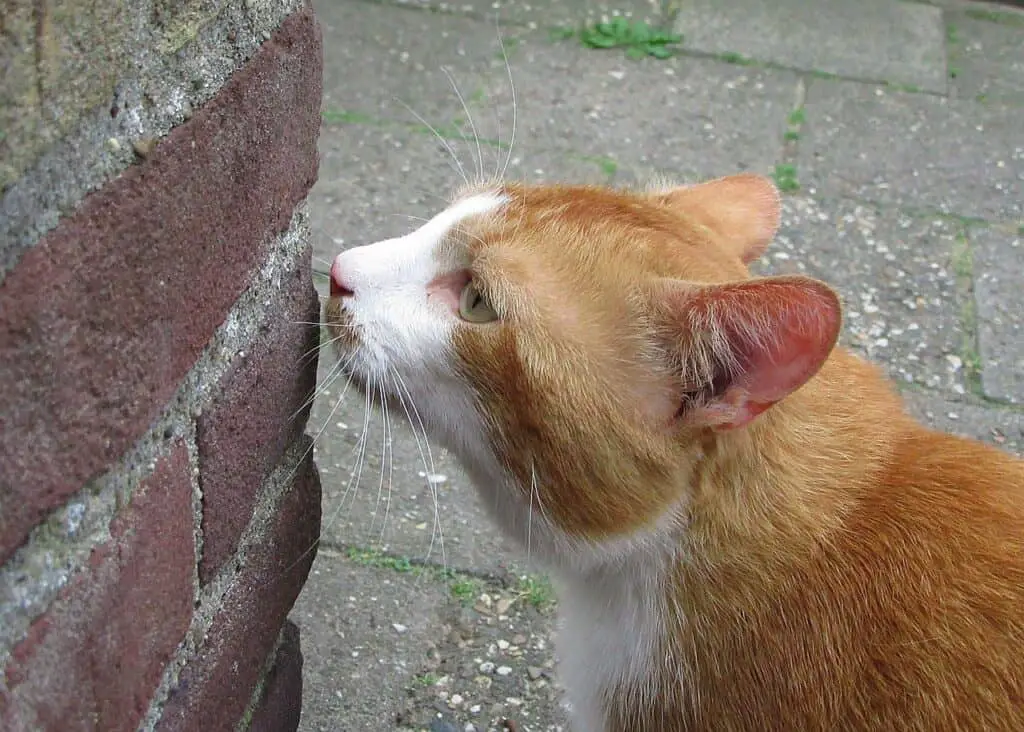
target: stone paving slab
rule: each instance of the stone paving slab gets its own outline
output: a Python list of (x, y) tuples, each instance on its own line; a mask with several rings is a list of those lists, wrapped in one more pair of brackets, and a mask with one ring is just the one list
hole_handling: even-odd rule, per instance
[(1021, 284), (1024, 277), (1024, 228), (1019, 232), (1012, 232), (992, 227), (986, 228), (973, 228), (970, 235), (972, 243), (975, 296), (977, 314), (982, 388), (988, 397), (1024, 405), (1024, 289)]
[[(511, 60), (518, 144), (561, 150), (612, 160), (619, 166), (640, 168), (645, 172), (669, 172), (681, 179), (713, 177), (725, 171), (753, 170), (769, 174), (777, 161), (788, 115), (796, 98), (798, 77), (793, 74), (682, 56), (664, 60), (629, 60), (621, 50), (585, 50), (572, 40), (553, 42), (542, 36), (528, 36), (522, 40)], [(492, 75), (486, 84), (484, 95), (470, 106), (477, 125), (494, 137), (493, 115), (499, 114), (506, 141), (512, 120), (513, 93), (506, 75)], [(552, 83), (552, 79), (571, 79), (572, 83)]]
[(844, 307), (844, 330), (841, 342), (886, 367), (891, 377), (904, 384), (914, 384), (954, 395), (964, 394), (961, 311), (964, 303), (957, 290), (956, 259), (962, 225), (949, 219), (935, 216), (918, 218), (890, 209), (843, 200), (816, 200), (803, 195), (783, 198), (783, 216), (779, 234), (755, 269), (764, 274), (805, 274), (825, 281), (839, 291)]
[[(492, 67), (505, 69), (497, 28), (492, 24), (456, 15), (418, 11), (386, 4), (348, 0), (320, 0), (315, 7), (324, 34), (324, 109), (359, 113), (415, 123), (417, 114), (434, 126), (444, 124), (462, 113), (462, 105), (443, 69), (447, 69), (467, 99), (478, 89), (487, 70)], [(401, 102), (415, 110), (410, 112)]]
[(315, 562), (310, 578), (290, 617), (301, 629), (304, 663), (303, 708), (299, 730), (303, 732), (349, 732), (393, 729), (392, 721), (404, 702), (404, 689), (417, 673), (429, 644), (441, 635), (441, 621), (436, 611), (448, 598), (446, 585), (417, 575), (357, 564), (324, 550)]
[(801, 180), (814, 191), (914, 208), (930, 208), (961, 216), (1018, 221), (1024, 216), (1024, 121), (1019, 108), (920, 94), (906, 93), (860, 83), (814, 79), (809, 86), (806, 103), (806, 125), (799, 143), (798, 167)]
[[(328, 545), (366, 547), (459, 570), (500, 575), (527, 569), (522, 552), (494, 527), (464, 473), (453, 458), (435, 446), (431, 447), (432, 471), (404, 415), (390, 418), (390, 450), (384, 454), (383, 412), (378, 408), (367, 414), (365, 398), (350, 390), (339, 402), (340, 384), (326, 387), (310, 415), (309, 428), (313, 435), (328, 425), (316, 439), (315, 456), (320, 471), (323, 494), (322, 542)], [(366, 424), (366, 443), (358, 483), (352, 477), (358, 468), (359, 440)], [(325, 354), (321, 361), (320, 383), (325, 384), (334, 360)]]
[(983, 102), (1009, 103), (1024, 106), (1024, 12), (1007, 8), (979, 7), (963, 8), (947, 13), (947, 28), (951, 93), (958, 97)]
[(504, 719), (512, 719), (520, 732), (561, 732), (566, 722), (554, 673), (552, 594), (544, 580), (530, 579), (507, 585), (462, 576), (444, 577), (434, 569), (413, 567), (390, 556), (322, 550), (309, 581), (290, 618), (302, 631), (304, 658), (303, 708), (299, 732), (375, 732), (398, 729), (416, 729), (434, 732), (462, 732), (466, 729), (505, 731)]
[(504, 27), (519, 24), (542, 29), (554, 27), (575, 26), (604, 20), (617, 14), (654, 25), (662, 20), (661, 10), (662, 0), (532, 0), (528, 1), (512, 0), (385, 0), (396, 5), (469, 15), (473, 17), (490, 21), (493, 28), (496, 19), (500, 26)]
[(684, 37), (684, 48), (715, 54), (738, 53), (745, 57), (799, 69), (819, 71), (859, 79), (908, 85), (940, 93), (946, 91), (946, 63), (942, 12), (939, 8), (916, 2), (895, 2), (891, 0), (817, 0), (811, 3), (804, 0), (688, 0), (681, 4), (675, 27)]

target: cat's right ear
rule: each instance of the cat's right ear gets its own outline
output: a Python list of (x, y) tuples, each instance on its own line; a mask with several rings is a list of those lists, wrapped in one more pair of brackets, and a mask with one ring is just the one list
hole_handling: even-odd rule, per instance
[(746, 264), (756, 259), (764, 252), (780, 225), (781, 205), (779, 193), (773, 182), (765, 177), (749, 173), (742, 173), (719, 178), (694, 185), (676, 187), (656, 194), (657, 200), (668, 207), (706, 227), (716, 234), (718, 242)]
[(822, 282), (805, 277), (789, 276), (754, 279), (715, 285), (700, 285), (674, 280), (661, 280), (654, 289), (652, 305), (657, 336), (671, 361), (670, 367), (677, 385), (673, 396), (677, 420), (718, 430), (741, 427), (796, 390), (814, 376), (831, 353), (841, 328), (841, 305), (835, 292)]

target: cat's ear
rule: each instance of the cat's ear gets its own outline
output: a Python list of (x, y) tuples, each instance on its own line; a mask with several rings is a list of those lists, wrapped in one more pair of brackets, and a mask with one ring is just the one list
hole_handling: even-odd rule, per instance
[(656, 194), (661, 202), (716, 233), (720, 242), (745, 263), (750, 263), (761, 255), (775, 235), (780, 223), (781, 207), (779, 193), (773, 182), (760, 175), (745, 173), (719, 178), (695, 185), (676, 187)]
[(677, 418), (692, 424), (723, 430), (742, 426), (806, 383), (818, 371), (835, 346), (841, 324), (841, 308), (837, 295), (825, 284), (807, 277), (787, 276), (702, 286), (675, 280), (661, 280), (654, 295), (655, 321), (659, 327), (659, 335), (672, 359), (671, 369), (679, 376)]

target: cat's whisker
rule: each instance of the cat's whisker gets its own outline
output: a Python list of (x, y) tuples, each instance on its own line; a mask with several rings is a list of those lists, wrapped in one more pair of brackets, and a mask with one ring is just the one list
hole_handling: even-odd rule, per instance
[[(288, 478), (291, 479), (316, 445), (321, 436), (342, 404), (352, 380), (350, 376), (346, 381), (345, 385), (331, 409), (323, 424), (311, 440), (309, 446), (300, 457)], [(318, 395), (328, 388), (344, 373), (347, 362), (343, 363), (339, 361), (332, 369), (322, 385), (315, 391)], [(283, 578), (319, 545), (322, 539), (318, 538), (307, 547), (297, 558), (281, 571), (277, 579)], [(342, 500), (330, 519), (325, 525), (322, 521), (322, 527), (330, 526), (340, 509), (343, 502)], [(304, 409), (305, 405), (293, 415), (292, 420)], [(316, 394), (308, 399), (307, 404), (311, 402), (316, 398)]]
[(429, 129), (447, 150), (451, 156), (451, 158), (457, 168), (457, 172), (461, 175), (464, 183), (468, 186), (470, 182), (462, 164), (448, 140), (438, 132), (438, 130), (427, 121), (407, 104), (396, 97), (395, 99), (413, 115), (418, 121)]
[[(331, 367), (326, 378), (321, 383), (290, 417), (289, 421), (294, 420), (297, 416), (330, 388), (333, 384), (346, 370), (354, 356), (349, 356), (345, 361), (339, 360)], [(325, 424), (317, 434), (317, 439), (323, 431)], [(346, 384), (346, 391), (349, 384)]]
[(527, 538), (526, 544), (527, 552), (527, 565), (531, 565), (532, 555), (532, 525), (533, 519), (534, 497), (538, 492), (537, 487), (536, 468), (535, 464), (531, 459), (531, 485), (528, 505)]
[(362, 430), (356, 445), (352, 451), (355, 455), (356, 468), (351, 473), (345, 488), (329, 520), (323, 524), (322, 533), (331, 528), (344, 509), (351, 493), (353, 503), (354, 503), (358, 490), (365, 453), (365, 448), (367, 443), (371, 400), (371, 392), (368, 387), (364, 395), (364, 418)]
[(508, 167), (512, 159), (513, 151), (517, 128), (517, 103), (514, 83), (506, 47), (500, 33), (499, 27), (498, 38), (509, 83), (512, 105), (512, 123), (508, 148), (504, 164), (498, 176), (498, 181), (503, 180), (507, 172)]
[(441, 69), (448, 79), (463, 109), (467, 116), (467, 120), (475, 141), (477, 153), (478, 182), (483, 182), (483, 177), (484, 173), (483, 168), (482, 151), (479, 137), (469, 109), (451, 73), (447, 68), (442, 66)]
[[(387, 476), (387, 490), (385, 501), (384, 515), (382, 520), (380, 541), (383, 541), (385, 530), (389, 516), (392, 497), (392, 491), (394, 472), (394, 450), (392, 425), (388, 402), (385, 394), (387, 373), (382, 376), (382, 407), (384, 415), (383, 425), (384, 429), (383, 439), (385, 444), (388, 461)], [(382, 460), (382, 476), (384, 469)]]
[[(394, 378), (396, 387), (396, 393), (409, 421), (426, 473), (425, 481), (434, 503), (433, 520), (431, 539), (426, 558), (432, 553), (435, 537), (437, 537), (442, 557), (442, 566), (447, 570), (447, 561), (443, 535), (443, 530), (440, 518), (439, 498), (436, 485), (432, 482), (431, 477), (436, 473), (426, 428), (421, 418), (411, 394), (400, 373), (392, 366), (391, 371)], [(423, 440), (422, 445), (416, 429), (417, 425), (422, 435)], [(410, 406), (412, 411), (410, 415)]]
[[(381, 408), (381, 414), (383, 435), (381, 441), (380, 476), (379, 476), (377, 496), (371, 520), (371, 530), (379, 511), (381, 499), (383, 492), (387, 443), (386, 409), (384, 387), (382, 381), (382, 376), (377, 376), (377, 384), (379, 401)], [(383, 541), (384, 535), (384, 527), (382, 523), (380, 535), (380, 540)]]

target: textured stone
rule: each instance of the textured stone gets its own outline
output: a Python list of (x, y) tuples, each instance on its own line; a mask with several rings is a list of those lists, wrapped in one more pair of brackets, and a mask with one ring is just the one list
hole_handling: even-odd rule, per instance
[(263, 693), (253, 712), (248, 732), (294, 732), (298, 726), (302, 709), (303, 680), (302, 676), (303, 660), (299, 627), (290, 621), (286, 621), (282, 633), (281, 641), (276, 653), (274, 662), (266, 677)]
[(277, 463), (287, 445), (304, 431), (315, 383), (319, 336), (319, 312), (319, 302), (312, 285), (308, 249), (301, 262), (281, 285), (283, 291), (278, 312), (267, 315), (267, 325), (245, 355), (239, 358), (221, 382), (219, 395), (197, 422), (200, 480), (203, 498), (203, 554), (200, 566), (200, 580), (205, 585), (235, 551), (240, 536), (250, 520), (258, 489)]
[(984, 102), (1007, 102), (1019, 105), (1024, 104), (1024, 11), (1016, 11), (975, 7), (946, 14), (949, 31), (949, 62), (951, 91), (959, 97)]
[(942, 10), (923, 3), (892, 0), (862, 0), (852, 3), (842, 0), (735, 0), (725, 3), (708, 0), (688, 0), (681, 3), (676, 28), (683, 35), (685, 48), (707, 53), (738, 53), (745, 57), (805, 70), (814, 70), (853, 78), (909, 85), (936, 92), (944, 92), (946, 88), (945, 36)]
[(654, 24), (662, 21), (661, 7), (667, 5), (659, 0), (459, 0), (453, 3), (446, 0), (388, 0), (395, 5), (427, 9), (439, 12), (467, 14), (489, 22), (492, 34), (496, 32), (498, 24), (503, 33), (516, 24), (545, 28), (555, 26), (578, 26), (620, 15)]
[(479, 90), (483, 73), (489, 68), (504, 68), (498, 37), (493, 24), (453, 15), (415, 12), (382, 4), (366, 6), (361, 3), (320, 2), (317, 6), (318, 17), (325, 31), (334, 40), (325, 49), (325, 68), (372, 70), (372, 73), (341, 73), (324, 75), (324, 116), (345, 115), (348, 119), (370, 116), (423, 124), (417, 117), (434, 126), (447, 126), (464, 112), (455, 85), (467, 101)]
[(85, 200), (79, 210), (26, 254), (0, 286), (0, 490), (0, 560), (7, 558), (45, 513), (105, 469), (149, 426), (244, 288), (272, 236), (288, 226), (293, 210), (315, 180), (320, 81), (319, 32), (310, 12), (294, 15), (204, 109), (158, 144), (145, 161)]
[(994, 228), (975, 228), (971, 232), (975, 294), (982, 387), (988, 397), (1024, 405), (1024, 292), (1021, 285), (1022, 266), (1024, 262), (1024, 232), (1014, 233)]
[(515, 99), (505, 70), (489, 75), (483, 96), (469, 104), (480, 136), (509, 142), (515, 110), (515, 150), (558, 150), (610, 161), (644, 179), (658, 173), (682, 179), (699, 179), (747, 169), (770, 174), (780, 153), (788, 115), (794, 103), (798, 80), (794, 74), (682, 56), (664, 60), (629, 60), (621, 50), (597, 51), (582, 49), (572, 40), (553, 44), (544, 34), (523, 38), (516, 51), (512, 69)]
[(802, 182), (819, 191), (909, 207), (937, 209), (947, 213), (972, 217), (1020, 220), (1024, 212), (1024, 140), (1021, 136), (1021, 111), (1017, 108), (901, 92), (849, 82), (813, 80), (808, 91), (806, 103), (806, 125), (799, 144), (798, 170)]
[(132, 501), (111, 524), (111, 540), (95, 548), (87, 568), (72, 580), (55, 603), (32, 626), (26, 639), (14, 650), (0, 689), (0, 727), (9, 730), (43, 730), (47, 732), (74, 732), (100, 729), (112, 732), (136, 730), (164, 668), (188, 628), (192, 611), (195, 554), (193, 528), (191, 469), (187, 450), (179, 441), (139, 487)]
[(247, 708), (267, 658), (304, 583), (316, 553), (320, 516), (320, 480), (309, 454), (297, 467), (282, 468), (286, 474), (296, 476), (275, 489), (283, 492), (280, 503), (260, 535), (252, 538), (245, 549), (245, 557), (227, 592), (199, 651), (182, 672), (164, 707), (163, 715), (157, 727), (160, 732), (203, 732), (214, 729), (233, 730)]
[[(327, 550), (320, 555), (310, 579), (291, 616), (306, 638), (318, 640), (315, 647), (306, 642), (303, 716), (300, 728), (305, 732), (333, 732), (340, 730), (397, 730), (396, 716), (409, 698), (405, 689), (429, 657), (429, 651), (449, 633), (439, 611), (451, 594), (445, 583), (412, 572), (398, 573), (391, 569), (359, 564)], [(401, 633), (395, 631), (393, 623), (405, 628)]]
[(45, 147), (71, 128), (84, 112), (112, 97), (116, 80), (140, 49), (130, 38), (133, 25), (122, 18), (123, 6), (118, 0), (104, 0), (92, 4), (88, 13), (82, 13), (76, 3), (65, 0), (42, 2), (15, 0), (4, 5), (3, 32), (0, 36), (0, 65), (6, 70), (0, 98), (0, 128), (4, 133), (0, 148), (0, 190), (6, 187)]
[(961, 313), (963, 306), (957, 287), (956, 256), (960, 231), (955, 223), (937, 216), (916, 218), (903, 213), (848, 201), (819, 201), (801, 196), (783, 198), (783, 222), (778, 236), (754, 270), (767, 274), (805, 274), (823, 280), (837, 289), (844, 305), (844, 330), (840, 341), (885, 366), (891, 376), (902, 384), (912, 383), (956, 395), (966, 392), (963, 375), (964, 358)]

